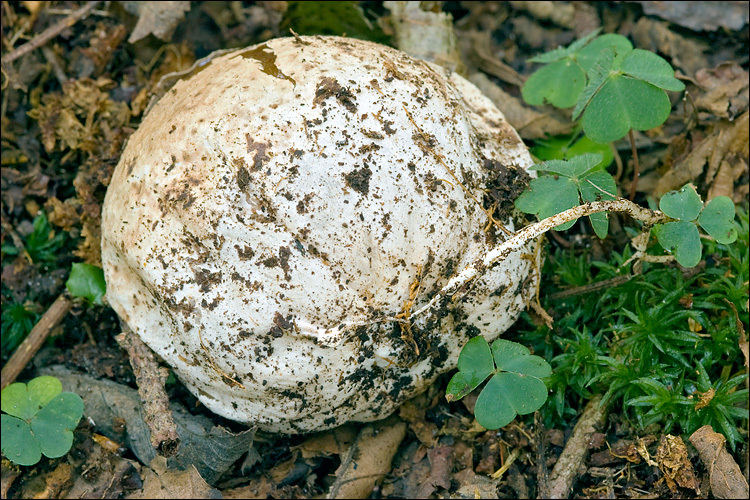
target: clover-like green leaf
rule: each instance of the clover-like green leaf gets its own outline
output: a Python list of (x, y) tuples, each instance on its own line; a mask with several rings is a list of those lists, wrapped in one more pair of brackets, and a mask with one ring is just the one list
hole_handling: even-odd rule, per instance
[(597, 62), (603, 50), (609, 49), (613, 49), (616, 54), (626, 54), (633, 50), (631, 42), (625, 37), (618, 34), (611, 33), (599, 36), (593, 40), (576, 54), (576, 59), (587, 74), (590, 73), (594, 66)]
[(41, 451), (38, 442), (32, 433), (30, 425), (25, 421), (19, 418), (3, 413), (0, 417), (0, 425), (2, 432), (2, 453), (10, 460), (20, 465), (27, 466), (36, 464), (41, 458)]
[(700, 213), (703, 206), (702, 200), (692, 185), (687, 184), (678, 191), (671, 191), (662, 196), (659, 205), (660, 210), (666, 215), (672, 218), (683, 221), (694, 221)]
[(654, 128), (664, 123), (671, 110), (671, 104), (668, 97), (664, 91), (645, 81), (619, 75), (610, 78), (602, 85), (591, 99), (583, 114), (582, 122), (585, 133), (595, 142), (606, 143), (621, 139), (632, 129), (644, 131)]
[(551, 160), (538, 165), (533, 165), (530, 169), (546, 171), (555, 174), (572, 178), (577, 179), (594, 170), (601, 161), (602, 157), (597, 153), (589, 153), (577, 156), (569, 160)]
[(495, 368), (490, 347), (485, 338), (480, 335), (469, 340), (460, 353), (458, 361), (458, 371), (451, 379), (446, 390), (446, 398), (449, 402), (455, 400), (459, 400), (472, 391), (488, 377), (492, 373)]
[(538, 69), (529, 77), (522, 88), (522, 98), (531, 105), (542, 105), (545, 101), (559, 108), (568, 108), (575, 105), (578, 97), (586, 85), (586, 75), (582, 68), (573, 59), (565, 58)]
[[(536, 214), (541, 220), (578, 205), (582, 201), (589, 202), (614, 199), (616, 192), (616, 184), (611, 175), (598, 167), (601, 162), (601, 155), (596, 153), (588, 153), (566, 160), (551, 160), (531, 168), (538, 170), (544, 170), (556, 175), (545, 176), (532, 180), (529, 187), (516, 201), (516, 207), (523, 212)], [(604, 238), (608, 231), (608, 219), (606, 213), (591, 214), (590, 219), (595, 232), (599, 237)], [(554, 228), (560, 230), (569, 228), (576, 221), (572, 221)]]
[(81, 419), (84, 407), (82, 399), (76, 393), (66, 392), (54, 397), (37, 415), (31, 422), (31, 430), (39, 443), (42, 454), (50, 458), (59, 458), (69, 451), (73, 442), (73, 432)]
[(599, 28), (589, 33), (580, 39), (575, 41), (565, 48), (560, 47), (553, 50), (528, 59), (527, 62), (546, 63), (557, 61), (564, 58), (573, 56), (593, 38), (597, 36), (600, 31)]
[(99, 267), (84, 263), (74, 263), (68, 280), (66, 286), (72, 295), (76, 297), (82, 297), (91, 302), (101, 305), (103, 297), (106, 291), (106, 284), (104, 278), (103, 270)]
[(582, 93), (579, 96), (572, 114), (572, 119), (576, 120), (607, 81), (614, 70), (615, 58), (616, 54), (614, 48), (607, 47), (600, 50), (598, 58), (592, 64), (591, 69), (587, 72), (588, 82)]
[(502, 339), (496, 339), (492, 345), (492, 353), (498, 370), (533, 376), (539, 378), (543, 378), (551, 375), (551, 367), (543, 358), (531, 354), (528, 348), (520, 344), (510, 341)]
[(729, 244), (734, 242), (738, 238), (738, 233), (733, 223), (735, 215), (735, 206), (731, 199), (725, 196), (720, 196), (711, 200), (703, 209), (697, 221), (702, 228), (719, 243), (724, 244)]
[[(579, 187), (583, 201), (588, 202), (611, 200), (615, 198), (617, 190), (614, 178), (607, 172), (603, 170), (596, 170), (586, 174), (581, 180)], [(600, 212), (589, 215), (589, 218), (595, 233), (599, 238), (604, 239), (608, 233), (608, 212)]]
[(662, 247), (674, 255), (678, 263), (685, 267), (694, 267), (700, 262), (702, 250), (698, 229), (694, 223), (685, 221), (678, 221), (655, 225), (653, 231)]
[(60, 381), (54, 377), (45, 376), (34, 379), (27, 384), (19, 383), (12, 384), (5, 388), (0, 395), (2, 410), (7, 413), (2, 415), (2, 453), (11, 460), (21, 465), (33, 465), (38, 462), (42, 454), (51, 458), (57, 458), (67, 453), (73, 442), (73, 431), (80, 420), (83, 412), (83, 402), (77, 394), (67, 392), (63, 393)]
[(685, 89), (685, 85), (674, 76), (674, 70), (668, 62), (656, 54), (647, 50), (635, 49), (625, 56), (620, 66), (620, 70), (624, 73), (652, 84), (662, 89), (674, 91), (681, 91)]
[(480, 393), (475, 406), (475, 417), (480, 424), (489, 429), (497, 429), (508, 424), (518, 415), (524, 415), (538, 410), (546, 401), (547, 391), (545, 384), (540, 379), (551, 375), (551, 367), (542, 358), (532, 355), (527, 348), (519, 344), (498, 338), (492, 345), (492, 351), (498, 373), (493, 376)]
[[(515, 201), (516, 208), (525, 213), (536, 214), (540, 220), (562, 212), (579, 204), (579, 196), (578, 189), (574, 181), (569, 177), (548, 175), (531, 180), (528, 190), (522, 193)], [(575, 220), (555, 227), (557, 231), (565, 230), (573, 226)]]
[(47, 404), (56, 396), (62, 392), (62, 385), (58, 378), (48, 376), (42, 376), (31, 380), (28, 385), (23, 383), (16, 383), (8, 385), (2, 392), (2, 396), (0, 399), (0, 407), (4, 412), (24, 420), (30, 420)]

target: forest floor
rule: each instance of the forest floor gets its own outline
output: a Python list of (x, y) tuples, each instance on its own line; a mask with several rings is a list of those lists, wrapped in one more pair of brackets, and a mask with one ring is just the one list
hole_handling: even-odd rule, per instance
[[(157, 456), (139, 410), (141, 404), (127, 354), (115, 340), (121, 325), (112, 309), (65, 297), (65, 283), (74, 261), (101, 266), (100, 217), (104, 194), (126, 140), (137, 127), (163, 75), (187, 69), (214, 50), (247, 46), (290, 34), (348, 35), (394, 45), (394, 19), (382, 2), (2, 2), (2, 359), (4, 366), (31, 329), (60, 296), (71, 304), (48, 328), (49, 337), (16, 379), (23, 383), (42, 373), (54, 375), (84, 399), (85, 411), (68, 454), (24, 467), (2, 458), (2, 498), (221, 498), (299, 498), (348, 496), (364, 498), (514, 498), (555, 496), (577, 498), (726, 498), (747, 493), (748, 461), (747, 371), (748, 292), (747, 265), (748, 131), (748, 2), (517, 2), (422, 2), (453, 16), (459, 67), (495, 101), (529, 146), (572, 131), (569, 111), (525, 105), (519, 88), (537, 67), (526, 59), (570, 43), (595, 29), (627, 36), (635, 47), (656, 52), (670, 62), (689, 91), (670, 94), (674, 112), (662, 127), (635, 135), (641, 169), (634, 200), (644, 205), (690, 181), (704, 197), (728, 196), (738, 205), (740, 238), (734, 248), (712, 246), (694, 272), (673, 265), (649, 278), (634, 277), (621, 289), (609, 287), (618, 307), (635, 309), (646, 290), (680, 288), (664, 314), (681, 318), (680, 328), (719, 346), (715, 359), (701, 358), (683, 343), (670, 352), (673, 358), (703, 363), (706, 385), (682, 375), (671, 379), (695, 406), (669, 405), (676, 385), (656, 379), (665, 402), (648, 406), (647, 392), (616, 394), (606, 406), (595, 404), (608, 394), (601, 359), (615, 359), (622, 339), (638, 329), (612, 320), (581, 327), (581, 318), (611, 316), (611, 311), (591, 309), (591, 286), (623, 257), (632, 221), (614, 216), (610, 238), (601, 244), (583, 224), (550, 236), (541, 303), (552, 323), (531, 310), (503, 337), (528, 345), (557, 369), (547, 406), (496, 431), (486, 430), (472, 417), (476, 393), (451, 404), (444, 398), (450, 372), (383, 423), (353, 424), (313, 435), (283, 436), (265, 434), (209, 413), (173, 376), (166, 384), (183, 442), (179, 453), (168, 460)], [(616, 160), (610, 167), (622, 196), (631, 192), (634, 165), (629, 141), (615, 142)], [(717, 420), (701, 411), (723, 387), (728, 401), (741, 390), (746, 398)], [(351, 457), (367, 455), (372, 461), (357, 472)], [(716, 485), (736, 472), (735, 482), (727, 491)], [(715, 426), (699, 436), (695, 432), (706, 422)], [(646, 387), (643, 375), (632, 386)], [(708, 454), (723, 461), (703, 462)]]

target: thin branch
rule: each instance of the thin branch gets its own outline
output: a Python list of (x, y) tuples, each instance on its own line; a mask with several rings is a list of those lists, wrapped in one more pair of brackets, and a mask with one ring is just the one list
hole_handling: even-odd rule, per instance
[(59, 35), (63, 31), (77, 23), (80, 20), (88, 15), (101, 1), (90, 1), (83, 7), (79, 9), (33, 38), (32, 40), (3, 56), (0, 60), (3, 64), (8, 64), (18, 58), (42, 46), (52, 39)]
[(14, 381), (26, 366), (43, 344), (51, 332), (65, 317), (72, 307), (72, 302), (67, 291), (58, 296), (54, 303), (44, 314), (32, 329), (26, 338), (16, 350), (8, 361), (3, 367), (0, 376), (0, 385), (2, 389)]
[(139, 394), (143, 403), (144, 420), (151, 433), (151, 443), (159, 455), (167, 457), (173, 456), (178, 452), (180, 440), (169, 404), (169, 399), (165, 389), (164, 384), (168, 374), (167, 370), (159, 367), (150, 348), (122, 322), (122, 333), (115, 337), (119, 345), (128, 352), (129, 357), (136, 379)]
[(557, 226), (594, 213), (607, 211), (627, 213), (632, 217), (643, 222), (648, 226), (664, 221), (668, 218), (661, 212), (644, 208), (630, 201), (620, 198), (613, 200), (600, 201), (587, 203), (570, 209), (525, 227), (487, 253), (478, 263), (473, 263), (451, 279), (445, 287), (428, 303), (413, 313), (412, 317), (422, 314), (438, 306), (446, 296), (451, 296), (464, 287), (472, 280), (489, 268), (529, 242)]
[(592, 398), (586, 406), (560, 456), (550, 476), (549, 498), (564, 499), (568, 497), (575, 481), (586, 469), (585, 463), (589, 453), (588, 445), (594, 433), (603, 429), (608, 414), (607, 407), (601, 407), (601, 396), (597, 395)]

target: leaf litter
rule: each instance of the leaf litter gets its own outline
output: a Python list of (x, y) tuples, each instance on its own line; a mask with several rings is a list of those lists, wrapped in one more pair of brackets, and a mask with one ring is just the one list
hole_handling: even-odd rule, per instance
[[(118, 3), (107, 13), (90, 15), (41, 49), (27, 54), (4, 68), (2, 160), (3, 244), (22, 234), (43, 206), (52, 225), (72, 238), (58, 258), (61, 263), (76, 259), (98, 264), (98, 217), (103, 194), (123, 143), (134, 128), (162, 75), (189, 68), (193, 61), (214, 49), (251, 44), (279, 34), (279, 8), (262, 2), (245, 9), (234, 4), (223, 11), (213, 6), (173, 2), (160, 6), (161, 13), (137, 7), (135, 24)], [(645, 194), (660, 193), (689, 181), (737, 201), (747, 198), (747, 72), (741, 68), (747, 58), (725, 30), (722, 44), (707, 44), (701, 34), (643, 16), (638, 7), (623, 5), (608, 10), (578, 1), (547, 12), (522, 2), (446, 6), (454, 16), (459, 47), (474, 54), (469, 77), (499, 104), (525, 139), (570, 132), (569, 118), (553, 109), (527, 107), (519, 97), (529, 57), (568, 43), (598, 27), (632, 37), (636, 47), (660, 52), (684, 72), (690, 97), (681, 102), (664, 127), (670, 135), (650, 131), (639, 139), (669, 160), (652, 172), (653, 181), (638, 183)], [(363, 426), (357, 425), (312, 437), (284, 438), (251, 435), (209, 414), (176, 412), (196, 437), (198, 456), (171, 466), (152, 461), (146, 430), (137, 430), (137, 395), (121, 399), (124, 386), (111, 381), (106, 404), (129, 414), (108, 411), (78, 426), (74, 453), (45, 468), (37, 467), (44, 484), (35, 488), (25, 477), (3, 466), (3, 496), (60, 496), (88, 490), (110, 496), (138, 492), (156, 495), (169, 483), (184, 481), (191, 485), (178, 496), (212, 497), (219, 488), (225, 496), (306, 497), (327, 493)], [(444, 377), (433, 391), (404, 406), (398, 414), (408, 429), (394, 456), (375, 494), (382, 496), (445, 496), (493, 498), (535, 494), (543, 470), (554, 466), (565, 440), (557, 439), (543, 447), (540, 429), (518, 420), (498, 432), (484, 430), (473, 418), (474, 392), (460, 402), (448, 403), (440, 396), (449, 378)], [(680, 492), (696, 492), (688, 473), (709, 474), (716, 497), (746, 495), (746, 483), (724, 492), (712, 482), (737, 478), (719, 433), (706, 445), (694, 435), (690, 437), (706, 469), (696, 467), (671, 435), (635, 446), (637, 432), (612, 417), (603, 432), (611, 449), (593, 451), (590, 473), (582, 475), (574, 495), (592, 497), (605, 482), (616, 496)], [(63, 278), (44, 286), (27, 277), (51, 275), (39, 263), (3, 260), (3, 285), (15, 285), (11, 293), (42, 308), (62, 290)], [(4, 6), (3, 39), (28, 39), (58, 18), (32, 1), (23, 6)], [(65, 340), (78, 347), (91, 337), (105, 350), (118, 349), (111, 339), (113, 319), (99, 325), (91, 311), (79, 309), (78, 327), (66, 323)], [(659, 467), (658, 475), (636, 468), (629, 480), (619, 475), (624, 464), (636, 464), (649, 448)], [(728, 27), (727, 21), (685, 17), (663, 17), (691, 28), (716, 29), (709, 22)], [(388, 33), (388, 11), (363, 5), (363, 13)], [(74, 375), (88, 391), (102, 382)], [(121, 457), (117, 446), (132, 451), (139, 461)], [(96, 360), (96, 343), (84, 357)], [(500, 480), (491, 477), (510, 461)], [(101, 445), (106, 439), (116, 444), (108, 451)], [(609, 472), (592, 469), (597, 465), (609, 467)], [(565, 435), (570, 429), (550, 429)], [(81, 348), (71, 357), (84, 356)], [(209, 442), (213, 453), (203, 451)]]

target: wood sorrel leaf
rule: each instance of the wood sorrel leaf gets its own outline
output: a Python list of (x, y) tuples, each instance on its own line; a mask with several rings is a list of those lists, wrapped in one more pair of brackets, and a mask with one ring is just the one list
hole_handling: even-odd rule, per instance
[(698, 218), (698, 224), (711, 236), (719, 243), (724, 244), (729, 244), (734, 242), (738, 238), (738, 233), (733, 223), (735, 215), (735, 206), (731, 199), (725, 196), (720, 196), (711, 200), (705, 207)]

